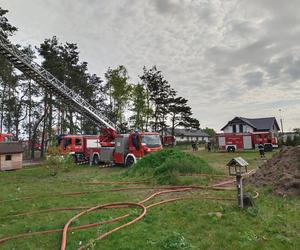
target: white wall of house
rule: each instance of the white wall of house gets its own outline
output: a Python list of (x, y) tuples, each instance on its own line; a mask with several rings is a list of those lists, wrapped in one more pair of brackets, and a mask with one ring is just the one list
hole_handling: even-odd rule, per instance
[(180, 136), (175, 136), (177, 142), (186, 141), (188, 140), (187, 137), (183, 136), (184, 137)]
[[(240, 125), (238, 124), (234, 125), (236, 126), (236, 133), (245, 132), (253, 132), (253, 128), (251, 126), (247, 125), (243, 125), (243, 131), (240, 131)], [(231, 125), (230, 124), (229, 126), (225, 127), (224, 131), (223, 129), (224, 133), (233, 133), (233, 126)]]
[(193, 140), (198, 141), (203, 141), (208, 142), (209, 140), (209, 138), (207, 137), (196, 137), (192, 136), (194, 137), (182, 136), (184, 137), (180, 136), (175, 136), (177, 142), (189, 141), (187, 142), (189, 142)]
[(252, 127), (248, 125), (243, 125), (243, 128), (244, 132), (253, 132), (254, 131)]
[(232, 133), (233, 131), (232, 126), (230, 125), (226, 127), (225, 127), (223, 131), (225, 132), (223, 133)]

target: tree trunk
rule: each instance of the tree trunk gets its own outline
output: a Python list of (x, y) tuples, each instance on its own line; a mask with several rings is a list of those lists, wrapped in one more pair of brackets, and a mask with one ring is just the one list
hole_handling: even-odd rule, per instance
[(4, 132), (3, 131), (3, 127), (4, 111), (4, 105), (6, 88), (6, 84), (2, 81), (2, 82), (4, 85), (1, 98), (2, 99), (1, 102), (1, 116), (0, 120), (1, 118), (0, 125), (0, 133)]
[(15, 133), (15, 137), (18, 142), (19, 138), (19, 121), (16, 121), (15, 124), (15, 128), (16, 132)]
[(175, 115), (173, 115), (172, 120), (172, 132), (171, 130), (172, 138), (172, 147), (174, 147), (174, 139), (173, 139), (175, 135)]
[(44, 153), (45, 137), (46, 130), (47, 116), (48, 118), (47, 113), (48, 113), (47, 111), (49, 107), (51, 110), (51, 103), (50, 105), (49, 100), (45, 95), (44, 108), (44, 113), (45, 115), (43, 121), (42, 133), (41, 144), (40, 148), (41, 148), (40, 154), (40, 158), (43, 158), (44, 157)]
[[(10, 123), (12, 123), (11, 119), (11, 115), (9, 111), (8, 113), (7, 118), (7, 132), (10, 133), (11, 133), (11, 128), (12, 124)], [(11, 89), (9, 86), (8, 93), (8, 100), (12, 99), (11, 98)]]
[(32, 96), (31, 89), (31, 80), (29, 80), (29, 103), (28, 110), (29, 108), (28, 113), (28, 155), (30, 155), (31, 146), (32, 134), (32, 98), (31, 94)]
[(43, 120), (46, 116), (47, 112), (47, 108), (46, 106), (44, 113), (35, 124), (33, 128), (32, 134), (33, 133), (31, 145), (31, 159), (34, 159), (35, 158), (34, 155), (35, 150), (34, 147), (36, 143), (37, 135), (37, 131), (38, 127)]
[(47, 130), (46, 128), (47, 132), (47, 139), (51, 139), (52, 137), (52, 131), (53, 115), (53, 107), (52, 94), (49, 95), (48, 104), (49, 108), (48, 117)]
[(45, 141), (46, 125), (47, 116), (45, 116), (43, 123), (42, 133), (41, 144), (40, 158), (43, 158), (44, 157)]
[(71, 109), (69, 109), (70, 117), (69, 119), (70, 123), (70, 134), (74, 134), (74, 128), (73, 115), (73, 111), (72, 113)]

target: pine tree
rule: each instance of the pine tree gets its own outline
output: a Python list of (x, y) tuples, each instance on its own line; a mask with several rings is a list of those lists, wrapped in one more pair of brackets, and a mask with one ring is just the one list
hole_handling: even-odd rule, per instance
[(171, 119), (171, 133), (173, 137), (175, 134), (175, 128), (178, 126), (187, 126), (185, 125), (189, 122), (189, 118), (192, 114), (191, 109), (187, 104), (187, 102), (189, 101), (182, 97), (178, 97), (171, 99), (171, 103), (169, 108)]
[[(6, 128), (10, 133), (12, 129), (12, 122), (13, 124), (12, 118), (10, 113), (9, 113), (11, 109), (11, 105), (13, 105), (14, 100), (10, 100), (10, 98), (14, 99), (13, 89), (16, 85), (17, 81), (16, 77), (14, 73), (14, 68), (4, 57), (0, 56), (0, 96), (1, 100), (0, 107), (0, 133), (2, 133), (4, 128), (3, 129), (4, 123), (7, 127)], [(6, 17), (8, 10), (5, 10), (0, 7), (0, 35), (6, 38), (13, 35), (17, 31), (16, 27), (11, 25)]]
[(176, 92), (172, 89), (167, 80), (165, 80), (163, 75), (161, 71), (157, 70), (156, 65), (149, 70), (147, 70), (145, 66), (143, 69), (143, 74), (140, 78), (146, 86), (149, 93), (149, 99), (153, 106), (153, 120), (152, 124), (154, 131), (159, 131), (163, 133), (164, 129), (166, 126), (167, 117), (169, 112), (169, 106), (171, 102), (172, 98), (175, 98)]

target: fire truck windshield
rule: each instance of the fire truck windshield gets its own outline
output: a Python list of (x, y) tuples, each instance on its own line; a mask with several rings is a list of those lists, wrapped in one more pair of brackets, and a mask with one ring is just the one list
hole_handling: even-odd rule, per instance
[(12, 137), (14, 136), (5, 136), (4, 138), (4, 142), (12, 142), (14, 138)]
[(151, 148), (152, 147), (160, 147), (161, 145), (161, 140), (159, 135), (151, 134), (146, 134), (141, 136), (141, 143), (146, 146)]

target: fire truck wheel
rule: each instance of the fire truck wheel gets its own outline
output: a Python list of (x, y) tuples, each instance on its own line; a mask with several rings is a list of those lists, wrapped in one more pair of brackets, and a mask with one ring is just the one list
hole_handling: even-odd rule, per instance
[(77, 155), (75, 154), (73, 155), (72, 155), (74, 162), (77, 163), (78, 161)]
[(132, 166), (135, 162), (133, 157), (129, 156), (128, 156), (126, 160), (125, 166), (128, 167)]
[(230, 145), (227, 149), (228, 152), (235, 152), (235, 147), (231, 146)]
[(98, 155), (94, 155), (93, 160), (93, 165), (99, 165), (100, 163), (100, 161)]

